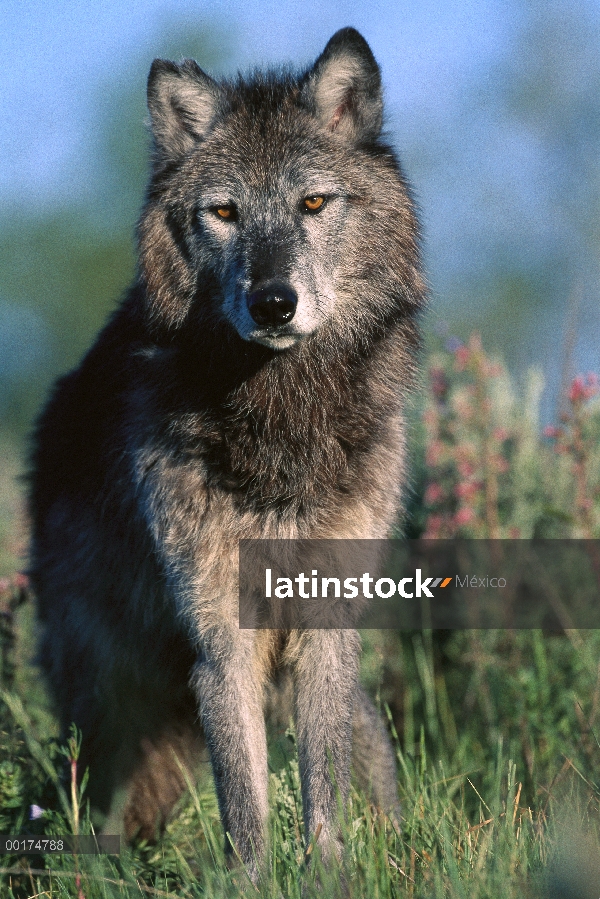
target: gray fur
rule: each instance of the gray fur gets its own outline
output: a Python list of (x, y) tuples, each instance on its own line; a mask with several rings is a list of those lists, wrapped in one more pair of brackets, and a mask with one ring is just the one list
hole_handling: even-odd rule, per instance
[[(381, 140), (380, 73), (367, 44), (352, 28), (335, 35), (311, 70), (298, 76), (273, 72), (217, 84), (192, 63), (154, 62), (147, 87), (154, 140), (153, 170), (139, 226), (139, 275), (133, 287), (78, 368), (61, 380), (40, 419), (36, 436), (30, 501), (33, 529), (31, 568), (43, 633), (40, 655), (66, 731), (72, 720), (83, 730), (83, 765), (91, 765), (91, 801), (130, 835), (152, 837), (168, 815), (201, 751), (201, 731), (210, 753), (223, 824), (255, 881), (265, 854), (267, 771), (264, 709), (274, 675), (287, 670), (293, 693), (307, 840), (320, 828), (319, 844), (325, 859), (339, 855), (336, 788), (344, 801), (348, 792), (352, 739), (358, 774), (378, 805), (392, 812), (397, 805), (393, 754), (381, 721), (357, 681), (359, 640), (355, 631), (242, 631), (238, 625), (238, 541), (243, 538), (378, 538), (387, 536), (399, 512), (404, 465), (403, 403), (413, 381), (423, 287), (413, 207), (394, 154)], [(287, 303), (294, 301), (291, 321), (271, 317)], [(314, 215), (307, 202), (325, 198)]]

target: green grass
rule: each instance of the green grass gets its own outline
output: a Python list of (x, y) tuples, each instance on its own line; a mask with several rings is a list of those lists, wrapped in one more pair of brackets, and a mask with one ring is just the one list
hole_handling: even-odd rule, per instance
[[(363, 634), (362, 678), (388, 716), (396, 750), (403, 819), (396, 827), (353, 789), (343, 823), (345, 854), (340, 870), (322, 871), (317, 840), (307, 868), (293, 730), (271, 734), (270, 860), (259, 890), (252, 886), (241, 867), (230, 871), (224, 863), (224, 840), (209, 770), (204, 767), (179, 804), (162, 840), (154, 845), (123, 846), (121, 856), (0, 857), (0, 899), (32, 897), (239, 897), (410, 897), (416, 899), (599, 899), (600, 887), (600, 631), (572, 631), (550, 636), (539, 631), (369, 632)], [(567, 391), (559, 427), (541, 433), (536, 411), (542, 383), (533, 373), (520, 395), (502, 368), (488, 359), (477, 339), (434, 356), (412, 453), (414, 496), (409, 532), (413, 536), (600, 537), (600, 411), (597, 381), (577, 378)], [(34, 606), (11, 575), (22, 563), (25, 531), (20, 522), (20, 498), (13, 479), (19, 468), (19, 453), (5, 441), (0, 447), (0, 687), (0, 834), (57, 834), (92, 832), (85, 792), (74, 799), (59, 777), (65, 759), (57, 742), (57, 727), (33, 659), (35, 640)], [(43, 818), (29, 820), (33, 803), (45, 810)]]
[[(397, 635), (400, 663), (408, 680), (400, 691), (404, 711), (398, 718), (402, 738), (390, 722), (397, 752), (403, 818), (398, 827), (378, 812), (353, 788), (343, 827), (346, 853), (340, 872), (320, 870), (317, 841), (310, 867), (305, 866), (299, 778), (292, 731), (272, 735), (270, 864), (258, 891), (251, 885), (242, 869), (228, 870), (224, 862), (223, 837), (210, 775), (205, 769), (185, 795), (159, 844), (123, 847), (120, 857), (69, 856), (53, 857), (6, 856), (0, 860), (1, 897), (58, 897), (211, 896), (309, 897), (313, 895), (364, 897), (580, 897), (595, 896), (600, 882), (598, 823), (600, 749), (595, 734), (599, 697), (600, 634), (592, 631), (551, 638), (538, 632), (467, 632), (451, 636), (444, 649), (451, 658), (440, 664), (439, 647), (429, 632), (404, 636), (404, 647)], [(21, 695), (17, 676), (4, 697), (0, 765), (0, 832), (5, 833), (59, 834), (92, 832), (84, 794), (77, 797), (78, 824), (71, 795), (57, 777), (63, 761), (43, 695)], [(368, 680), (372, 676), (381, 634), (366, 634), (365, 665)], [(43, 819), (29, 821), (29, 809), (34, 803), (46, 809)]]

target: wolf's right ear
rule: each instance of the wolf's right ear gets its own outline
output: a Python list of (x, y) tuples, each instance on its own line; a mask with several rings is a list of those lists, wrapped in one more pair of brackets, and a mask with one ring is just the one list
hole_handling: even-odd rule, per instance
[(324, 128), (341, 139), (354, 142), (368, 142), (376, 139), (381, 131), (383, 108), (380, 69), (365, 39), (354, 28), (344, 28), (334, 34), (313, 67), (308, 73), (302, 90), (304, 99), (314, 110)]
[(147, 89), (147, 99), (155, 145), (160, 156), (171, 159), (181, 155), (193, 148), (194, 144), (206, 134), (216, 115), (220, 91), (218, 85), (191, 59), (186, 60), (180, 65), (161, 59), (155, 59), (150, 70)]

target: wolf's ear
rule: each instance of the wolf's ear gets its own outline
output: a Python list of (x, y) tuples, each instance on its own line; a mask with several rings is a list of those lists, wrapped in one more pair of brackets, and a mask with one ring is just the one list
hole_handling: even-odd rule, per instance
[(382, 126), (382, 99), (380, 70), (367, 43), (354, 28), (344, 28), (335, 33), (308, 74), (303, 90), (304, 97), (314, 108), (323, 126), (343, 139), (358, 142), (368, 142), (377, 138)]
[(147, 89), (147, 98), (155, 144), (160, 155), (169, 158), (174, 158), (188, 151), (206, 134), (216, 115), (220, 90), (217, 84), (201, 70), (194, 60), (188, 59), (180, 65), (165, 60), (155, 59), (150, 70)]

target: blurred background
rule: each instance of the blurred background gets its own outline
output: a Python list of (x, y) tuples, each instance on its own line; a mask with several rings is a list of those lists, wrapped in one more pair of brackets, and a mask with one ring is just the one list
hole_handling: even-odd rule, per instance
[(481, 332), (486, 350), (500, 353), (517, 381), (532, 364), (540, 366), (546, 379), (541, 411), (545, 422), (555, 421), (560, 386), (571, 374), (600, 368), (600, 305), (598, 293), (600, 226), (600, 5), (599, 0), (375, 0), (371, 2), (291, 0), (273, 2), (205, 0), (92, 0), (86, 3), (4, 0), (0, 41), (3, 88), (0, 95), (0, 440), (20, 447), (52, 379), (75, 364), (131, 280), (135, 268), (133, 235), (147, 174), (145, 80), (153, 57), (192, 57), (214, 74), (232, 74), (238, 69), (290, 61), (301, 66), (312, 61), (335, 30), (350, 23), (365, 34), (382, 68), (387, 100), (387, 131), (415, 188), (423, 225), (425, 258), (432, 297), (426, 332), (466, 339), (473, 330)]

